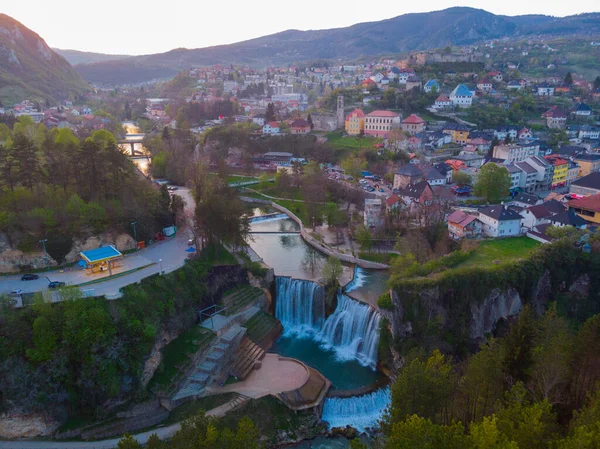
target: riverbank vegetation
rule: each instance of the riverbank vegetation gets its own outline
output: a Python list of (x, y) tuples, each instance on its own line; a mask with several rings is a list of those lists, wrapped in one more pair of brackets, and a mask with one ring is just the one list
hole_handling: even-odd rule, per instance
[(76, 137), (68, 128), (48, 130), (42, 125), (36, 124), (27, 116), (21, 116), (12, 129), (0, 124), (0, 232), (5, 234), (10, 245), (25, 252), (42, 250), (38, 240), (47, 239), (47, 248), (50, 256), (60, 263), (71, 248), (73, 238), (98, 234), (109, 230), (132, 233), (131, 220), (137, 221), (136, 231), (140, 241), (152, 238), (156, 232), (173, 223), (168, 192), (160, 190), (137, 172), (135, 166), (121, 152), (112, 133), (104, 130), (97, 131), (86, 137)]

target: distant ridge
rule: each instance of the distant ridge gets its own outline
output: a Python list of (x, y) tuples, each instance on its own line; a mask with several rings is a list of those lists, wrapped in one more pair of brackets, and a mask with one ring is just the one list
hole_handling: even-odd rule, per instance
[(339, 29), (305, 31), (291, 30), (238, 43), (197, 49), (177, 49), (164, 53), (140, 56), (92, 64), (78, 65), (77, 70), (90, 82), (109, 84), (137, 83), (157, 78), (172, 76), (183, 69), (216, 64), (244, 64), (256, 66), (282, 65), (300, 61), (318, 59), (347, 59), (445, 47), (447, 45), (466, 45), (490, 39), (524, 36), (600, 35), (600, 13), (591, 13), (559, 18), (542, 15), (508, 16), (495, 15), (484, 10), (464, 7), (456, 7), (438, 11), (408, 14), (376, 22), (362, 23)]
[(53, 48), (54, 51), (62, 56), (72, 65), (111, 61), (132, 57), (131, 55), (116, 55), (82, 51), (66, 49)]

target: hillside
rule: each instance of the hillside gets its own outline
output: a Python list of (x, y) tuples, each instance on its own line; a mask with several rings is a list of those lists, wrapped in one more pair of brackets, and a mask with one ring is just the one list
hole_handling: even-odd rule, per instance
[(172, 76), (183, 69), (214, 64), (244, 64), (256, 66), (281, 65), (305, 60), (322, 59), (354, 59), (363, 56), (372, 56), (444, 47), (448, 45), (465, 45), (479, 42), (489, 39), (522, 36), (600, 35), (600, 14), (595, 13), (559, 18), (540, 15), (531, 15), (511, 17), (495, 15), (484, 10), (462, 7), (457, 7), (444, 10), (425, 13), (408, 14), (377, 22), (363, 23), (340, 29), (303, 31), (291, 30), (234, 44), (197, 49), (178, 49), (159, 54), (133, 57), (127, 59), (78, 66), (77, 70), (87, 81), (108, 84), (133, 83)]
[(88, 89), (88, 85), (63, 57), (53, 51), (40, 36), (12, 18), (4, 14), (0, 14), (0, 100), (6, 105), (11, 105), (24, 99), (37, 100), (58, 100), (83, 93)]
[(71, 65), (96, 63), (97, 62), (103, 62), (122, 59), (132, 57), (129, 55), (118, 55), (88, 52), (74, 50), (53, 48), (54, 51), (65, 58)]

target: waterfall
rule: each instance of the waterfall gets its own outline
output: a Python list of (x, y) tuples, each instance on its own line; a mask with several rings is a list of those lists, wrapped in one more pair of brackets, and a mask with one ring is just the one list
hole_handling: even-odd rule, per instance
[(277, 297), (276, 304), (276, 317), (282, 322), (286, 334), (297, 334), (304, 335), (308, 332), (318, 332), (321, 328), (323, 324), (325, 313), (325, 293), (323, 287), (316, 283), (310, 281), (304, 280), (293, 279), (285, 277), (276, 277), (276, 284)]
[(376, 427), (385, 410), (391, 402), (391, 394), (389, 388), (377, 390), (364, 396), (345, 398), (328, 398), (325, 400), (322, 414), (322, 420), (329, 423), (330, 428), (350, 426), (362, 432), (368, 427)]
[(340, 359), (345, 360), (357, 359), (363, 365), (375, 369), (377, 362), (377, 358), (379, 338), (379, 327), (381, 316), (372, 308), (352, 299), (341, 292), (337, 297), (338, 303), (333, 314), (328, 317), (318, 336), (325, 346), (333, 348)]
[(337, 306), (334, 312), (325, 320), (325, 292), (323, 287), (311, 281), (293, 279), (285, 277), (276, 277), (276, 317), (283, 323), (285, 335), (297, 335), (316, 340), (326, 349), (335, 351), (337, 358), (341, 360), (357, 360), (361, 365), (376, 369), (379, 338), (380, 315), (376, 310), (347, 296), (340, 292), (337, 297)]
[(366, 271), (359, 267), (355, 266), (352, 280), (344, 287), (344, 292), (350, 292), (359, 288), (363, 286), (366, 280), (367, 276)]

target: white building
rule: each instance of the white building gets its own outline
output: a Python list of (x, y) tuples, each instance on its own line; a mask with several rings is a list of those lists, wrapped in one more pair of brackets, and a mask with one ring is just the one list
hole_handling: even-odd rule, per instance
[(270, 122), (266, 124), (265, 124), (262, 129), (262, 134), (265, 135), (279, 135), (280, 133), (280, 127), (278, 123), (276, 122)]
[(467, 108), (472, 105), (473, 97), (473, 93), (463, 84), (459, 84), (452, 92), (449, 97), (453, 105), (463, 108)]
[(503, 205), (492, 205), (479, 210), (479, 219), (482, 223), (482, 230), (485, 235), (492, 237), (507, 237), (520, 235), (521, 231), (521, 223), (522, 217), (516, 212), (507, 208)]
[(377, 198), (378, 199), (365, 199), (364, 212), (364, 225), (368, 228), (373, 228), (377, 227), (381, 224), (381, 220), (382, 204), (381, 199)]
[(526, 143), (520, 143), (516, 144), (504, 144), (495, 146), (493, 150), (493, 158), (502, 159), (508, 163), (512, 163), (525, 161), (528, 157), (538, 156), (539, 150), (539, 144), (533, 143), (534, 144)]

